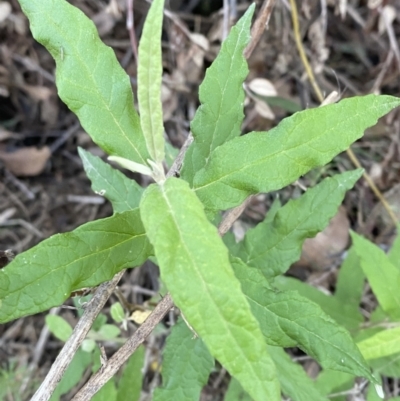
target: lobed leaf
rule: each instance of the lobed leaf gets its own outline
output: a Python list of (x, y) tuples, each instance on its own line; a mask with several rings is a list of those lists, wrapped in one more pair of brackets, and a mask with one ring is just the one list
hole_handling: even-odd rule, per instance
[(349, 147), (351, 143), (361, 137), (365, 129), (375, 124), (378, 119), (400, 104), (400, 99), (389, 96), (368, 95), (344, 100), (338, 103), (297, 113), (285, 119), (275, 128), (267, 132), (254, 132), (234, 139), (214, 150), (206, 167), (197, 172), (194, 179), (193, 186), (198, 196), (208, 210), (225, 210), (236, 206), (244, 201), (248, 195), (277, 190), (291, 183), (314, 167), (325, 165), (336, 155)]
[(381, 331), (374, 335), (362, 341), (357, 343), (357, 347), (358, 346), (365, 359), (375, 359), (383, 357), (392, 355), (400, 352), (400, 344), (399, 340), (400, 334), (400, 327), (395, 328)]
[(313, 237), (327, 226), (330, 220), (336, 213), (346, 193), (362, 175), (362, 169), (341, 174), (324, 180), (313, 188), (309, 189), (299, 198), (295, 200), (291, 200), (284, 206), (277, 211), (272, 219), (268, 212), (267, 219), (260, 223), (253, 229), (248, 230), (243, 241), (238, 244), (235, 252), (247, 265), (259, 268), (267, 278), (271, 278), (287, 271), (293, 262), (297, 261), (300, 256), (304, 239)]
[(147, 239), (140, 219), (139, 210), (135, 209), (100, 220), (84, 224), (72, 232), (55, 235), (19, 255), (8, 265), (0, 271), (0, 299), (2, 303), (0, 310), (0, 319), (1, 323), (23, 316), (40, 312), (61, 304), (69, 297), (71, 292), (86, 287), (92, 287), (111, 279), (116, 273), (125, 268), (137, 266), (145, 262), (152, 251)]
[(282, 348), (269, 346), (268, 350), (274, 362), (277, 369), (278, 378), (281, 384), (282, 391), (285, 395), (289, 396), (292, 401), (328, 401), (328, 398), (323, 396), (317, 389), (313, 381), (306, 373), (302, 366), (292, 361), (290, 357)]
[(387, 255), (378, 247), (358, 234), (351, 232), (351, 236), (353, 241), (353, 245), (360, 259), (362, 268), (374, 293), (378, 300), (379, 304), (386, 313), (394, 320), (400, 320), (400, 270), (391, 263)]
[(193, 334), (181, 318), (176, 325), (172, 328), (171, 333), (168, 337), (163, 356), (162, 375), (162, 387), (157, 388), (154, 392), (152, 401), (167, 401), (171, 400), (178, 401), (199, 401), (201, 390), (208, 380), (209, 375), (214, 366), (214, 359), (210, 354), (206, 346), (200, 338), (194, 338)]
[(258, 269), (249, 268), (239, 258), (232, 258), (231, 263), (236, 275), (241, 282), (243, 291), (250, 305), (253, 314), (257, 319), (266, 342), (270, 345), (285, 347), (292, 347), (297, 346), (314, 358), (326, 369), (333, 369), (353, 374), (357, 376), (363, 376), (374, 382), (376, 382), (363, 358), (348, 332), (322, 311), (319, 305), (293, 291), (287, 291), (283, 292), (272, 289), (270, 285)]
[(88, 177), (92, 182), (91, 186), (94, 192), (108, 199), (112, 204), (114, 213), (119, 213), (137, 208), (144, 189), (133, 180), (128, 178), (122, 173), (101, 160), (100, 158), (81, 148), (77, 148), (83, 164), (83, 166)]
[(153, 161), (160, 164), (164, 159), (165, 154), (164, 147), (164, 137), (163, 116), (161, 98), (162, 65), (161, 44), (161, 40), (163, 16), (164, 0), (154, 0), (151, 5), (145, 21), (138, 49), (138, 99), (141, 125), (146, 142), (148, 151)]
[(77, 8), (63, 0), (19, 0), (22, 9), (30, 22), (30, 28), (34, 38), (49, 50), (56, 62), (56, 82), (59, 96), (62, 100), (78, 117), (83, 127), (96, 143), (110, 155), (117, 155), (144, 164), (149, 157), (139, 119), (133, 105), (133, 98), (130, 80), (118, 62), (112, 49), (105, 45), (100, 39), (94, 24)]
[(184, 180), (170, 178), (159, 186), (153, 184), (145, 191), (140, 204), (141, 217), (148, 237), (154, 248), (161, 272), (161, 277), (170, 292), (175, 303), (182, 311), (186, 319), (203, 340), (210, 352), (233, 376), (237, 378), (245, 390), (256, 400), (280, 400), (280, 390), (275, 374), (275, 368), (267, 352), (262, 334), (230, 265), (227, 250), (213, 225), (208, 221), (202, 205)]
[(245, 96), (243, 88), (243, 83), (248, 73), (248, 67), (243, 52), (250, 39), (250, 28), (252, 16), (254, 12), (254, 4), (248, 8), (244, 15), (232, 29), (222, 45), (219, 53), (211, 66), (207, 69), (205, 77), (199, 89), (199, 99), (201, 104), (196, 113), (191, 125), (194, 141), (186, 153), (182, 170), (180, 175), (192, 185), (193, 178), (197, 171), (206, 165), (211, 154), (215, 148), (241, 134), (241, 126), (244, 116), (243, 110)]

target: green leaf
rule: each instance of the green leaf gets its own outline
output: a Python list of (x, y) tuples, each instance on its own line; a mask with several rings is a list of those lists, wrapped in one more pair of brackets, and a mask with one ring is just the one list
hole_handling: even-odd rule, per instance
[(335, 297), (327, 295), (311, 285), (290, 277), (278, 276), (273, 281), (274, 286), (283, 291), (297, 291), (301, 296), (305, 297), (319, 305), (323, 311), (334, 319), (338, 323), (351, 332), (358, 331), (361, 323), (363, 323), (364, 319), (360, 312), (355, 310), (354, 309), (353, 305), (344, 304)]
[(144, 364), (145, 352), (145, 348), (141, 345), (129, 359), (125, 367), (121, 378), (118, 384), (117, 401), (138, 401), (140, 397), (142, 386), (143, 376), (142, 369)]
[(260, 269), (266, 277), (270, 278), (286, 272), (293, 262), (297, 261), (300, 256), (304, 239), (313, 237), (327, 226), (330, 220), (337, 212), (347, 190), (351, 188), (362, 174), (361, 169), (340, 174), (324, 180), (313, 188), (309, 189), (298, 199), (289, 201), (285, 206), (278, 210), (273, 219), (267, 215), (267, 220), (259, 224), (254, 228), (247, 231), (245, 238), (238, 246), (236, 253), (246, 264)]
[(120, 334), (121, 333), (120, 329), (116, 326), (112, 324), (105, 324), (96, 332), (95, 333), (95, 337), (105, 341), (110, 340), (117, 338)]
[(96, 348), (96, 344), (95, 340), (87, 338), (84, 340), (83, 341), (81, 347), (84, 352), (88, 353), (92, 353)]
[(388, 254), (388, 257), (391, 263), (395, 266), (400, 270), (400, 225), (398, 225), (397, 228), (397, 235)]
[(225, 395), (224, 400), (225, 401), (252, 401), (252, 399), (243, 389), (239, 382), (233, 377), (232, 377), (229, 384), (228, 389)]
[(60, 316), (48, 314), (47, 316), (46, 314), (45, 320), (46, 324), (50, 331), (55, 337), (64, 342), (68, 340), (72, 333), (72, 328), (68, 322)]
[(285, 347), (292, 347), (297, 346), (314, 358), (326, 369), (333, 369), (365, 377), (372, 381), (376, 381), (359, 351), (348, 332), (322, 311), (319, 305), (293, 291), (287, 291), (283, 292), (272, 289), (268, 282), (259, 270), (246, 266), (239, 258), (231, 258), (231, 263), (236, 275), (241, 282), (243, 291), (247, 298), (254, 316), (258, 321), (266, 342), (270, 345)]
[(110, 310), (110, 314), (113, 319), (116, 323), (121, 323), (125, 318), (125, 314), (122, 306), (120, 302), (116, 302), (112, 304)]
[[(376, 388), (373, 386), (369, 385), (367, 390), (367, 394), (366, 401), (380, 401), (384, 398), (385, 399), (387, 399), (383, 393), (382, 396), (378, 395)], [(393, 398), (391, 398), (389, 400), (393, 401)], [(382, 385), (382, 381), (381, 379), (381, 383)]]
[(112, 49), (101, 42), (94, 24), (78, 9), (63, 0), (19, 0), (22, 9), (30, 22), (30, 28), (35, 39), (46, 47), (56, 61), (56, 82), (59, 96), (78, 117), (83, 127), (96, 143), (109, 154), (116, 155), (144, 164), (149, 157), (146, 147), (146, 143), (140, 125), (139, 118), (133, 106), (133, 97), (129, 78), (118, 62)]
[[(371, 315), (369, 321), (371, 326), (359, 331), (355, 336), (355, 340), (357, 344), (385, 330), (385, 326), (387, 327), (390, 322), (386, 313), (382, 309), (379, 305), (378, 305)], [(381, 375), (391, 377), (400, 377), (400, 352), (389, 356), (375, 359), (369, 361), (370, 366), (376, 371), (378, 371)]]
[(117, 392), (114, 379), (111, 379), (102, 386), (98, 392), (90, 399), (93, 401), (115, 401), (117, 398)]
[(265, 101), (265, 103), (269, 105), (269, 106), (278, 107), (291, 113), (294, 113), (302, 110), (300, 104), (296, 102), (286, 98), (278, 96), (261, 96), (253, 93), (253, 96), (257, 97)]
[(389, 258), (380, 248), (356, 233), (351, 232), (351, 236), (353, 241), (353, 245), (361, 261), (361, 266), (376, 297), (377, 297), (379, 304), (386, 313), (394, 320), (400, 320), (400, 270), (390, 262)]
[(191, 184), (197, 171), (206, 165), (211, 154), (215, 148), (241, 134), (241, 125), (244, 117), (243, 108), (245, 95), (243, 88), (243, 83), (248, 73), (248, 67), (243, 52), (250, 39), (250, 26), (255, 5), (249, 7), (245, 14), (231, 30), (229, 35), (223, 43), (220, 52), (206, 73), (205, 77), (199, 89), (199, 98), (201, 103), (191, 124), (191, 130), (194, 137), (194, 141), (186, 153), (181, 176)]
[(337, 300), (348, 307), (352, 307), (356, 313), (359, 313), (361, 300), (363, 293), (365, 281), (365, 276), (361, 267), (359, 258), (353, 245), (348, 252), (348, 254), (338, 272), (338, 277), (336, 285), (335, 295), (334, 295)]
[(311, 378), (307, 375), (302, 366), (292, 361), (288, 354), (281, 348), (269, 346), (268, 350), (274, 362), (277, 369), (278, 378), (281, 384), (282, 391), (285, 395), (289, 396), (292, 401), (328, 401), (328, 398), (324, 397), (316, 388), (314, 383)]
[(200, 338), (194, 338), (193, 334), (181, 318), (177, 324), (173, 327), (167, 341), (163, 356), (162, 375), (162, 386), (156, 389), (153, 396), (153, 401), (167, 401), (171, 400), (178, 401), (198, 401), (202, 387), (206, 384), (210, 373), (214, 365), (214, 359), (210, 354), (206, 346)]
[(72, 232), (55, 235), (16, 257), (10, 264), (0, 271), (0, 298), (3, 302), (0, 311), (0, 319), (1, 323), (23, 316), (40, 312), (61, 304), (68, 298), (71, 292), (86, 287), (92, 287), (110, 279), (119, 271), (128, 267), (135, 267), (145, 262), (152, 251), (145, 234), (139, 215), (139, 210), (135, 209), (104, 219), (84, 224)]
[(347, 396), (332, 396), (332, 394), (344, 392), (348, 391), (352, 389), (354, 385), (355, 378), (347, 373), (337, 371), (333, 370), (323, 370), (316, 379), (315, 384), (317, 389), (323, 394), (329, 396), (330, 399), (334, 401), (347, 401)]
[(384, 330), (358, 343), (357, 344), (359, 348), (365, 359), (374, 359), (392, 355), (400, 352), (400, 344), (399, 340), (400, 336), (400, 327), (396, 327), (396, 328)]
[(371, 367), (376, 370), (382, 375), (390, 377), (400, 377), (400, 353), (386, 357), (375, 359), (369, 361)]
[(106, 324), (108, 319), (106, 315), (102, 313), (99, 313), (94, 322), (92, 326), (92, 330), (97, 331), (99, 331), (100, 330), (102, 326)]
[(208, 210), (225, 210), (236, 206), (252, 194), (277, 190), (291, 183), (313, 168), (324, 165), (340, 152), (348, 148), (350, 144), (362, 136), (365, 129), (375, 124), (378, 119), (400, 104), (400, 99), (389, 96), (368, 95), (344, 100), (338, 103), (297, 113), (285, 119), (275, 128), (267, 132), (254, 132), (232, 140), (214, 150), (206, 167), (197, 172), (193, 185), (197, 195)]
[[(96, 344), (93, 340), (94, 344), (94, 349), (90, 352), (92, 352), (92, 357), (93, 363), (91, 367), (92, 374), (93, 373), (97, 372), (101, 369), (102, 365), (102, 360), (101, 362), (102, 357), (102, 353), (100, 349), (100, 345)], [(83, 340), (86, 341), (86, 340), (87, 339)]]
[(173, 145), (166, 141), (165, 144), (165, 162), (168, 168), (171, 168), (172, 165), (179, 153), (179, 149), (173, 146)]
[(145, 21), (141, 38), (139, 43), (138, 54), (139, 61), (138, 66), (138, 97), (141, 125), (146, 142), (148, 151), (153, 161), (160, 164), (164, 159), (164, 136), (163, 117), (161, 99), (162, 62), (161, 47), (161, 40), (164, 0), (154, 0), (151, 5)]
[(280, 400), (280, 390), (275, 374), (275, 368), (267, 352), (262, 334), (230, 265), (227, 250), (213, 225), (208, 220), (201, 204), (185, 181), (170, 177), (163, 185), (159, 186), (153, 184), (145, 191), (140, 204), (141, 217), (149, 239), (153, 245), (160, 268), (162, 280), (170, 292), (175, 303), (182, 311), (186, 319), (203, 340), (210, 352), (231, 374), (237, 378), (245, 390), (256, 400)]
[(83, 166), (88, 177), (92, 183), (92, 188), (94, 192), (108, 199), (112, 204), (114, 213), (118, 213), (134, 209), (138, 207), (144, 189), (133, 180), (129, 179), (122, 173), (101, 160), (100, 158), (95, 156), (81, 148), (77, 148), (83, 163)]

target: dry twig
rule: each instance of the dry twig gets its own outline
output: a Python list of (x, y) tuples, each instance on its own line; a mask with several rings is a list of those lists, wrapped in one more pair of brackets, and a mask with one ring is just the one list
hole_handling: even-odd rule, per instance
[(250, 57), (253, 51), (258, 43), (260, 39), (262, 34), (268, 25), (269, 20), (272, 12), (275, 1), (273, 0), (264, 0), (263, 4), (260, 10), (259, 14), (252, 27), (251, 32), (251, 40), (244, 52), (246, 59)]
[(70, 338), (68, 339), (43, 382), (30, 401), (45, 401), (49, 400), (59, 382), (76, 352), (92, 326), (92, 324), (114, 290), (125, 271), (125, 269), (115, 275), (111, 281), (101, 284), (96, 291), (93, 297), (87, 304), (83, 315), (76, 325)]

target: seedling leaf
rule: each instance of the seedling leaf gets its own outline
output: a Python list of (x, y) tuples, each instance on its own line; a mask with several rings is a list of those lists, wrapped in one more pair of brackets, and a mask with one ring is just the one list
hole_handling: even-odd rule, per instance
[(193, 186), (198, 196), (208, 210), (224, 210), (237, 206), (247, 197), (252, 194), (277, 190), (291, 183), (313, 168), (324, 165), (340, 152), (348, 148), (350, 144), (362, 136), (365, 129), (375, 124), (378, 119), (400, 104), (400, 99), (389, 96), (368, 95), (344, 100), (338, 103), (297, 113), (285, 119), (275, 128), (267, 132), (254, 132), (232, 140), (214, 150), (207, 166), (196, 173)]
[(149, 156), (137, 113), (134, 108), (130, 80), (118, 62), (112, 49), (105, 45), (100, 39), (94, 24), (77, 8), (63, 0), (19, 0), (22, 9), (30, 22), (30, 28), (35, 39), (46, 47), (56, 61), (56, 82), (59, 96), (78, 117), (83, 127), (96, 143), (111, 155), (117, 155), (145, 165)]
[(213, 225), (208, 220), (201, 204), (185, 181), (170, 177), (162, 186), (152, 185), (144, 192), (140, 206), (141, 216), (148, 238), (153, 245), (160, 268), (161, 277), (170, 292), (175, 303), (182, 311), (186, 319), (206, 345), (210, 352), (231, 374), (237, 378), (245, 390), (256, 400), (280, 400), (280, 390), (275, 374), (275, 368), (267, 352), (262, 334), (230, 265), (227, 250)]
[(64, 342), (66, 342), (72, 333), (72, 328), (68, 322), (64, 319), (57, 315), (50, 314), (46, 315), (45, 320), (47, 326), (50, 331), (55, 337)]
[(72, 232), (55, 235), (19, 255), (8, 265), (0, 271), (0, 298), (3, 302), (0, 311), (0, 319), (1, 323), (23, 316), (40, 312), (61, 304), (69, 297), (71, 292), (86, 287), (92, 287), (110, 279), (118, 272), (124, 268), (137, 266), (143, 263), (152, 252), (151, 247), (147, 240), (140, 218), (138, 208), (100, 220), (94, 221), (81, 226)]
[(116, 323), (120, 323), (123, 322), (125, 318), (125, 314), (122, 306), (120, 302), (116, 302), (112, 304), (110, 310), (110, 314), (112, 318)]

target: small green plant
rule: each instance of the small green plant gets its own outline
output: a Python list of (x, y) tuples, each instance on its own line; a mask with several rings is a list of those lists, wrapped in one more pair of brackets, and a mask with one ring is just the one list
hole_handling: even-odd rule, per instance
[(9, 400), (21, 401), (24, 399), (21, 393), (21, 388), (24, 388), (25, 392), (29, 394), (34, 390), (37, 385), (36, 381), (31, 380), (27, 383), (26, 379), (29, 377), (29, 371), (27, 366), (20, 366), (17, 361), (11, 361), (5, 366), (2, 365), (0, 368), (0, 400)]
[[(83, 341), (80, 349), (76, 352), (61, 381), (49, 400), (54, 401), (59, 401), (61, 396), (67, 393), (81, 381), (85, 371), (89, 369), (95, 373), (101, 366), (101, 353), (95, 341), (99, 341), (112, 340), (116, 342), (121, 342), (121, 338), (119, 338), (120, 330), (114, 324), (107, 324), (107, 317), (103, 314), (99, 314), (91, 329), (88, 334), (88, 338)], [(93, 398), (95, 400), (103, 400), (113, 401), (130, 399), (135, 400), (139, 399), (142, 383), (142, 375), (141, 371), (144, 360), (144, 348), (140, 347), (124, 368), (120, 378), (114, 378), (107, 383)], [(56, 315), (50, 314), (46, 316), (46, 324), (53, 335), (63, 342), (67, 341), (72, 333), (72, 328), (64, 319)], [(113, 305), (120, 305), (118, 302)]]
[[(59, 96), (79, 118), (82, 125), (95, 142), (121, 166), (152, 177), (156, 183), (144, 188), (81, 148), (79, 153), (94, 190), (109, 199), (114, 209), (113, 216), (83, 225), (70, 233), (56, 235), (18, 256), (0, 273), (0, 322), (5, 322), (62, 304), (73, 291), (103, 283), (125, 268), (139, 266), (151, 257), (157, 261), (163, 281), (184, 318), (173, 328), (165, 350), (162, 386), (155, 391), (154, 400), (197, 400), (216, 359), (234, 377), (226, 399), (234, 399), (242, 387), (253, 400), (281, 400), (281, 391), (295, 400), (326, 400), (326, 395), (282, 349), (296, 346), (318, 361), (324, 372), (338, 371), (350, 377), (361, 376), (370, 380), (380, 392), (380, 384), (350, 334), (361, 323), (360, 316), (352, 320), (339, 309), (336, 316), (317, 295), (313, 300), (304, 288), (283, 276), (292, 263), (298, 259), (303, 241), (321, 231), (335, 214), (347, 190), (355, 184), (363, 171), (357, 170), (327, 178), (296, 200), (276, 208), (238, 244), (221, 238), (214, 224), (222, 210), (238, 207), (249, 195), (281, 189), (312, 169), (324, 165), (362, 136), (363, 131), (400, 104), (399, 98), (372, 95), (347, 99), (335, 104), (296, 113), (268, 132), (252, 132), (240, 137), (244, 98), (242, 85), (249, 71), (243, 52), (250, 38), (250, 27), (254, 6), (250, 7), (222, 45), (220, 53), (207, 72), (199, 92), (201, 104), (191, 125), (194, 140), (186, 153), (179, 179), (164, 173), (165, 146), (161, 104), (161, 39), (163, 0), (155, 0), (150, 9), (139, 46), (138, 91), (139, 116), (135, 110), (129, 79), (118, 63), (112, 50), (101, 42), (93, 24), (78, 10), (63, 0), (19, 0), (35, 38), (47, 48), (57, 62), (56, 79)], [(389, 298), (380, 299), (383, 311), (397, 319), (393, 307), (400, 314), (396, 296), (392, 291)], [(355, 303), (343, 309), (356, 315)]]

